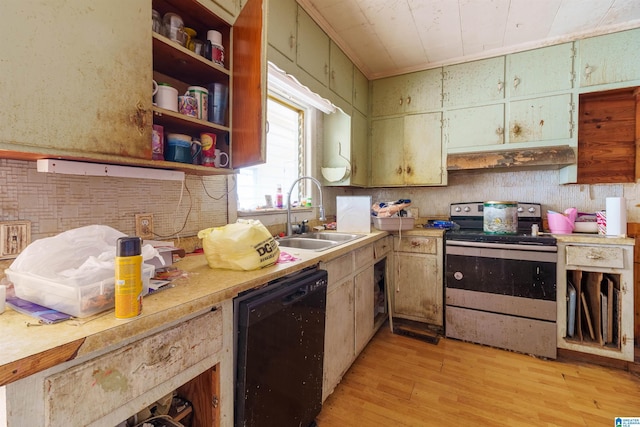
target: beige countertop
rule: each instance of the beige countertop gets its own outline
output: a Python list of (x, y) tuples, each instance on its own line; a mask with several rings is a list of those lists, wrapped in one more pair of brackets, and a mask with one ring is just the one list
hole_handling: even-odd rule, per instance
[(558, 242), (565, 243), (591, 244), (608, 245), (635, 245), (635, 239), (633, 238), (618, 236), (609, 236), (592, 233), (574, 233), (570, 234), (552, 234)]
[(294, 256), (299, 260), (252, 271), (238, 271), (209, 268), (204, 255), (189, 255), (174, 265), (184, 271), (186, 276), (177, 280), (174, 287), (146, 296), (143, 302), (143, 313), (136, 318), (124, 320), (115, 318), (113, 309), (87, 318), (70, 320), (51, 325), (39, 325), (36, 319), (17, 312), (8, 307), (0, 317), (0, 327), (2, 331), (0, 338), (0, 386), (87, 354), (113, 347), (124, 341), (159, 329), (165, 325), (194, 313), (213, 307), (245, 290), (257, 287), (270, 281), (322, 262), (331, 260), (353, 250), (371, 243), (387, 235), (384, 231), (374, 231), (360, 239), (320, 252), (290, 248), (281, 248), (285, 252)]

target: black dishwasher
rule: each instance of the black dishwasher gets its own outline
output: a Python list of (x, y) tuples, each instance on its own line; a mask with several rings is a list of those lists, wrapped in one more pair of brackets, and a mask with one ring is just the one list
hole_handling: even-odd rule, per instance
[(263, 287), (240, 295), (234, 299), (234, 328), (236, 332), (236, 361), (235, 426), (286, 427), (306, 427), (314, 424), (322, 405), (322, 394), (327, 272), (313, 268), (275, 281)]

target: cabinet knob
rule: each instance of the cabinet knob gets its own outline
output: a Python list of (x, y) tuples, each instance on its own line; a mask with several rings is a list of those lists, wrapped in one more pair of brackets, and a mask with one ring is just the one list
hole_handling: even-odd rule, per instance
[(411, 98), (409, 95), (406, 99), (407, 106), (408, 105), (411, 103)]
[(325, 63), (324, 70), (325, 75), (328, 75), (329, 73), (329, 66), (330, 65), (326, 64)]
[(336, 75), (335, 70), (332, 70), (331, 73), (331, 79), (334, 80), (336, 79)]
[(295, 38), (293, 34), (290, 34), (289, 41), (289, 45), (292, 50), (295, 46)]
[(399, 105), (402, 106), (404, 101), (403, 97), (401, 96), (399, 99)]
[(401, 175), (403, 172), (402, 166), (399, 166), (396, 170), (396, 174), (399, 175)]
[(504, 87), (504, 81), (503, 83), (500, 79), (498, 82), (498, 92), (502, 92), (502, 91)]
[(593, 71), (593, 68), (587, 64), (586, 64), (584, 72), (586, 77), (589, 78)]
[(407, 166), (406, 169), (406, 174), (408, 175), (412, 175), (412, 170), (411, 166)]
[(504, 133), (504, 128), (500, 127), (499, 126), (496, 130), (496, 134), (501, 135), (505, 134)]
[(513, 84), (514, 88), (517, 88), (520, 83), (520, 78), (516, 76), (515, 78), (514, 76)]

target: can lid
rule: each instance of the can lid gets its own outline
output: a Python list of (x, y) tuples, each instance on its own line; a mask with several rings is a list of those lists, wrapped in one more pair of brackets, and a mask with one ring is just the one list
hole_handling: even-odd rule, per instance
[(136, 256), (141, 254), (142, 239), (139, 237), (122, 237), (117, 240), (116, 252), (116, 256), (120, 257), (127, 256)]

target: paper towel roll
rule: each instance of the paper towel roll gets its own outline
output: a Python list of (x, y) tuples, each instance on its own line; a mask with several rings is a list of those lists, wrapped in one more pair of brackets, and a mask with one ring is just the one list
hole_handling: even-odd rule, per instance
[(606, 235), (626, 236), (627, 227), (626, 200), (622, 197), (606, 197)]

